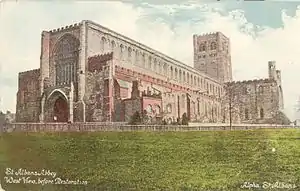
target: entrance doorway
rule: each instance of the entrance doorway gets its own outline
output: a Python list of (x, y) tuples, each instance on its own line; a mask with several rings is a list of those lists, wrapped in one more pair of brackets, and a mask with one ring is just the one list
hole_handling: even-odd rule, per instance
[(55, 101), (54, 106), (53, 121), (56, 122), (68, 122), (68, 105), (66, 100), (61, 97), (60, 97)]

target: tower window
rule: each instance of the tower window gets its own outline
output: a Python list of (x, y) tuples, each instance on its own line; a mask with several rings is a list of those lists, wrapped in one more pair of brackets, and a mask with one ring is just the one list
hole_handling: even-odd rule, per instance
[(202, 51), (206, 51), (206, 48), (205, 43), (201, 43), (199, 47), (199, 51), (202, 52)]
[(223, 48), (222, 46), (224, 52), (225, 49), (226, 51), (226, 43), (223, 42)]
[(250, 94), (251, 93), (251, 89), (247, 87), (245, 87), (244, 90), (244, 94)]
[(249, 111), (246, 107), (245, 112), (245, 120), (248, 120), (249, 118)]
[(259, 86), (259, 87), (258, 90), (259, 88), (259, 93), (263, 93), (263, 86)]
[(264, 111), (262, 107), (260, 110), (260, 118), (263, 119), (264, 117)]
[(210, 49), (213, 50), (217, 49), (217, 45), (216, 42), (212, 42), (210, 46)]

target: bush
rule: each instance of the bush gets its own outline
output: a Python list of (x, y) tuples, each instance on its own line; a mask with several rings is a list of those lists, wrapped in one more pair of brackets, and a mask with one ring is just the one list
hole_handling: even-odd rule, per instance
[(149, 118), (147, 114), (147, 111), (145, 110), (143, 110), (142, 116), (142, 120), (141, 120), (143, 124), (145, 124), (149, 123)]
[(132, 116), (129, 123), (130, 125), (134, 125), (141, 124), (141, 120), (142, 122), (140, 115), (140, 114), (137, 110)]
[(167, 125), (167, 123), (165, 119), (162, 121), (163, 126), (164, 125)]
[(188, 118), (186, 113), (185, 112), (182, 116), (182, 125), (188, 125)]

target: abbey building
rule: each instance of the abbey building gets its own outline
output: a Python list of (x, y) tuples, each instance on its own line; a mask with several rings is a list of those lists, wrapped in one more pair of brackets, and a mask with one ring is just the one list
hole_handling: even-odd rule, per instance
[(280, 71), (276, 69), (275, 62), (269, 62), (269, 77), (264, 79), (236, 82), (232, 82), (232, 69), (229, 39), (220, 32), (193, 36), (194, 56), (194, 63), (193, 67), (172, 58), (147, 46), (93, 22), (85, 20), (77, 24), (49, 31), (42, 31), (41, 45), (40, 68), (19, 73), (19, 86), (17, 96), (16, 121), (21, 122), (115, 122), (128, 121), (136, 111), (147, 115), (150, 122), (160, 119), (164, 119), (169, 122), (176, 121), (185, 113), (191, 121), (218, 123), (231, 121), (243, 123), (262, 123), (271, 119), (283, 109), (283, 97)]

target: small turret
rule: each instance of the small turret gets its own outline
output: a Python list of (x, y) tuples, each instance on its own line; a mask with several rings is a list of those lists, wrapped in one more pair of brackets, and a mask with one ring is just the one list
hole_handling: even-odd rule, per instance
[(278, 83), (281, 84), (281, 71), (280, 70), (276, 70), (276, 78)]
[(269, 78), (272, 79), (276, 79), (277, 75), (276, 77), (276, 62), (274, 61), (270, 61), (268, 62), (268, 66)]

